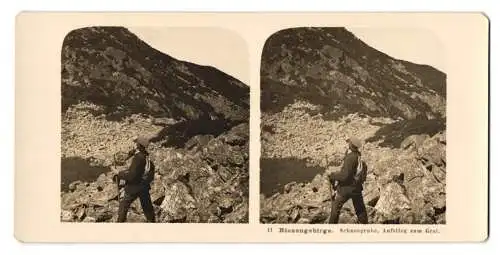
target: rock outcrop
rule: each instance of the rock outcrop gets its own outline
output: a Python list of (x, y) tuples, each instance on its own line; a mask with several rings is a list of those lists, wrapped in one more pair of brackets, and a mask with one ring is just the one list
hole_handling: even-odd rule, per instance
[[(118, 208), (118, 189), (112, 178), (115, 172), (124, 169), (130, 161), (126, 156), (133, 146), (132, 139), (139, 135), (149, 136), (152, 142), (149, 150), (157, 172), (150, 191), (158, 222), (237, 223), (248, 222), (248, 208), (249, 88), (238, 80), (212, 67), (200, 66), (175, 59), (148, 46), (125, 28), (117, 27), (91, 27), (75, 30), (68, 34), (63, 44), (62, 63), (62, 105), (61, 220), (67, 222), (112, 222), (116, 219)], [(128, 222), (146, 222), (139, 201), (134, 201), (128, 215)]]
[[(261, 176), (284, 176), (282, 182), (261, 180), (261, 223), (327, 223), (331, 208), (331, 191), (327, 176), (333, 171), (339, 171), (347, 145), (345, 140), (354, 135), (366, 142), (361, 150), (368, 167), (368, 175), (363, 192), (370, 223), (441, 224), (446, 223), (446, 111), (446, 75), (434, 68), (395, 59), (367, 45), (344, 28), (295, 28), (280, 31), (271, 36), (266, 43), (262, 56), (261, 81), (261, 157)], [(357, 223), (357, 218), (351, 200), (343, 207), (340, 217), (340, 223)], [(279, 165), (279, 161), (296, 163)]]

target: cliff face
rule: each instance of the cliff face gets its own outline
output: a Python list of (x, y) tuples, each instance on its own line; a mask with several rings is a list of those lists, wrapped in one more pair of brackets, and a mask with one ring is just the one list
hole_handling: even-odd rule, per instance
[[(113, 173), (126, 167), (128, 162), (119, 159), (133, 147), (132, 138), (143, 134), (152, 138), (150, 153), (157, 169), (157, 173), (151, 192), (157, 218), (160, 222), (218, 222), (235, 223), (248, 221), (248, 149), (249, 87), (238, 80), (212, 67), (198, 65), (178, 60), (151, 47), (123, 27), (87, 27), (70, 32), (65, 39), (62, 48), (62, 108), (61, 221), (107, 222), (114, 221), (118, 207), (116, 186), (111, 180)], [(136, 222), (145, 221), (138, 200), (129, 211), (129, 221)]]
[[(262, 54), (261, 81), (261, 222), (272, 223), (325, 223), (328, 219), (331, 203), (327, 174), (340, 169), (347, 145), (345, 141), (348, 137), (356, 136), (365, 141), (362, 154), (368, 165), (369, 176), (364, 188), (364, 195), (371, 223), (399, 223), (428, 224), (445, 223), (446, 199), (446, 75), (431, 67), (395, 59), (367, 45), (344, 28), (294, 28), (280, 31), (272, 35), (266, 43)], [(341, 223), (356, 223), (356, 217), (352, 203), (348, 202), (344, 207), (340, 219)]]

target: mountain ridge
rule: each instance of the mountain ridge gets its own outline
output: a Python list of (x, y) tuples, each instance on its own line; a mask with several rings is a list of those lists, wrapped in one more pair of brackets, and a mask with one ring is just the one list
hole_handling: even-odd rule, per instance
[[(405, 119), (414, 119), (421, 115), (432, 115), (424, 118), (445, 118), (444, 110), (446, 89), (446, 74), (433, 67), (426, 65), (414, 64), (407, 61), (398, 60), (370, 46), (362, 41), (351, 32), (344, 28), (302, 28), (285, 29), (270, 36), (266, 42), (262, 56), (261, 77), (262, 107), (263, 111), (276, 109), (280, 110), (283, 106), (292, 101), (287, 95), (292, 91), (305, 100), (320, 102), (326, 109), (322, 112), (334, 112), (334, 107), (341, 108), (336, 117), (357, 111), (373, 116), (382, 116), (401, 117)], [(437, 105), (439, 109), (433, 110)], [(302, 43), (307, 42), (307, 47)]]
[[(227, 120), (243, 119), (248, 115), (240, 106), (249, 107), (248, 95), (249, 91), (248, 85), (214, 67), (194, 64), (186, 61), (179, 60), (152, 47), (124, 27), (88, 27), (71, 31), (66, 37), (63, 44), (62, 61), (62, 74), (63, 88), (62, 92), (63, 106), (62, 110), (82, 99), (106, 106), (111, 110), (125, 111), (117, 108), (129, 107), (134, 104), (137, 109), (127, 109), (135, 113), (141, 112), (164, 117), (181, 118), (189, 120), (204, 118), (229, 119)], [(133, 104), (126, 96), (133, 96), (137, 101), (146, 96), (150, 101)], [(203, 108), (213, 108), (215, 116)], [(137, 91), (136, 86), (142, 86), (145, 91)], [(158, 106), (161, 104), (172, 106), (168, 107)], [(245, 116), (239, 119), (237, 115)], [(221, 109), (227, 105), (226, 109)], [(124, 102), (115, 102), (119, 100)]]

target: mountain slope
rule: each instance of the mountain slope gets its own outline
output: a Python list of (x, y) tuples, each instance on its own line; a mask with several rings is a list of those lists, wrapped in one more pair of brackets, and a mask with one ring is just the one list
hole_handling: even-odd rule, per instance
[(63, 111), (70, 106), (83, 100), (104, 106), (109, 117), (118, 117), (134, 113), (143, 113), (155, 116), (190, 120), (203, 118), (208, 119), (223, 119), (235, 121), (248, 120), (249, 90), (246, 85), (234, 78), (212, 67), (202, 66), (178, 60), (151, 47), (123, 27), (89, 27), (75, 30), (69, 33), (64, 40), (62, 55), (62, 101)]
[[(261, 223), (326, 223), (330, 214), (331, 194), (327, 175), (340, 169), (347, 145), (345, 140), (353, 135), (365, 141), (361, 154), (368, 165), (368, 176), (363, 195), (368, 209), (370, 223), (442, 224), (446, 222), (446, 74), (432, 67), (395, 59), (365, 44), (345, 28), (293, 28), (280, 31), (272, 35), (266, 43), (262, 54), (261, 81), (261, 178)], [(356, 223), (356, 216), (352, 203), (348, 202), (341, 211), (340, 223)]]
[[(61, 220), (73, 222), (110, 222), (115, 220), (118, 208), (118, 192), (112, 178), (114, 172), (125, 168), (131, 162), (123, 157), (133, 146), (132, 139), (139, 135), (145, 135), (153, 139), (149, 150), (158, 171), (152, 186), (151, 194), (157, 218), (160, 222), (242, 223), (248, 221), (248, 185), (249, 87), (238, 80), (212, 67), (199, 65), (178, 60), (151, 47), (123, 27), (88, 27), (71, 31), (64, 40), (61, 61), (62, 77), (61, 206)], [(139, 202), (135, 201), (129, 213), (129, 222), (145, 222)]]
[(323, 112), (328, 112), (332, 117), (336, 117), (355, 112), (367, 114), (371, 116), (379, 116), (408, 119), (425, 118), (444, 118), (445, 114), (446, 75), (430, 66), (419, 65), (395, 59), (367, 45), (344, 28), (296, 28), (283, 30), (272, 35), (266, 42), (263, 52), (261, 72), (262, 111), (280, 111), (295, 98), (299, 98), (321, 104)]

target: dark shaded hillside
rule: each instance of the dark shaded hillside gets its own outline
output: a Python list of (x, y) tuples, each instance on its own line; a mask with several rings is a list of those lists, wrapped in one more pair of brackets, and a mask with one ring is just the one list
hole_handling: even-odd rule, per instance
[(408, 119), (424, 119), (445, 118), (446, 80), (445, 74), (429, 66), (419, 65), (395, 59), (367, 45), (350, 32), (344, 28), (294, 28), (280, 31), (272, 35), (266, 42), (262, 55), (261, 78), (262, 102), (261, 109), (266, 112), (277, 112), (298, 99), (307, 101), (323, 106), (321, 112), (334, 119), (356, 112), (376, 117), (378, 116)]
[(234, 78), (212, 67), (202, 66), (178, 60), (151, 47), (125, 28), (119, 27), (88, 27), (72, 31), (66, 36), (62, 48), (62, 109), (63, 113), (69, 106), (85, 101), (104, 107), (104, 112), (95, 112), (96, 116), (103, 113), (111, 120), (118, 120), (135, 113), (141, 113), (157, 117), (166, 117), (179, 120), (212, 119), (221, 119), (235, 121), (247, 120), (249, 116), (249, 89), (246, 85)]

